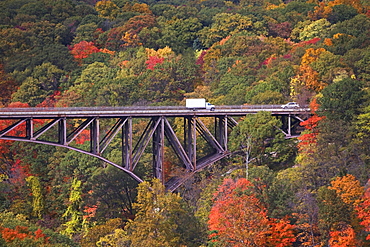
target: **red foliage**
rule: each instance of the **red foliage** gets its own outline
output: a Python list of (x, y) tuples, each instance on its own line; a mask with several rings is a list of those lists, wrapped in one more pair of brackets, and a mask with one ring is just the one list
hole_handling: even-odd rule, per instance
[(84, 144), (85, 142), (90, 140), (90, 130), (84, 129), (86, 130), (84, 130), (77, 136), (75, 140), (76, 142), (76, 144)]
[(147, 69), (154, 70), (157, 63), (162, 64), (164, 60), (164, 58), (161, 58), (157, 56), (150, 56), (148, 60), (146, 61), (147, 67)]
[(87, 214), (82, 217), (85, 219), (86, 219), (94, 217), (96, 213), (97, 208), (98, 210), (98, 205), (94, 205), (90, 207), (86, 206), (85, 205), (85, 209), (83, 211)]
[(305, 121), (301, 122), (300, 125), (306, 127), (304, 128), (310, 131), (310, 133), (304, 134), (298, 138), (301, 142), (300, 141), (299, 146), (315, 143), (316, 143), (316, 137), (318, 133), (318, 131), (317, 127), (319, 122), (323, 119), (324, 119), (324, 116), (321, 117), (317, 115), (316, 111), (319, 109), (319, 104), (318, 104), (316, 99), (313, 99), (311, 103), (310, 102), (310, 107), (312, 115), (310, 118)]
[(275, 246), (280, 247), (291, 246), (296, 239), (293, 233), (294, 226), (290, 224), (288, 220), (284, 219), (268, 219), (266, 210), (260, 202), (255, 196), (255, 186), (247, 180), (243, 178), (236, 181), (229, 179), (225, 179), (223, 183), (214, 195), (215, 201), (211, 210), (208, 223), (209, 229), (212, 233), (210, 236), (214, 242), (220, 241), (227, 246), (264, 246), (269, 247)]
[(22, 164), (21, 160), (16, 160), (16, 161), (12, 166), (10, 170), (10, 173), (9, 182), (14, 185), (21, 187), (21, 186), (25, 185), (25, 178), (29, 177), (31, 175), (29, 165), (26, 165)]
[(295, 45), (297, 47), (304, 47), (308, 45), (315, 44), (321, 40), (321, 39), (317, 37), (312, 39), (311, 40), (305, 41), (300, 42)]
[(274, 56), (268, 58), (262, 62), (262, 65), (268, 65), (274, 60), (276, 60), (276, 57), (272, 57)]
[[(362, 202), (355, 208), (357, 213), (357, 215), (360, 220), (360, 225), (361, 225), (366, 229), (364, 229), (367, 233), (368, 234), (366, 238), (366, 240), (370, 240), (370, 187), (368, 187), (364, 193)], [(370, 181), (370, 179), (368, 182), (369, 185)]]
[(83, 59), (94, 53), (95, 53), (99, 52), (99, 48), (96, 47), (93, 42), (82, 41), (73, 46), (70, 52), (72, 52), (71, 53), (77, 61), (81, 63)]
[(202, 51), (199, 57), (197, 58), (196, 63), (196, 64), (201, 66), (202, 67), (204, 63), (204, 57), (207, 53), (206, 51)]
[(337, 230), (333, 231), (330, 232), (330, 236), (329, 245), (332, 247), (352, 247), (361, 246), (356, 239), (356, 235), (355, 232), (351, 226), (346, 224), (341, 224), (338, 228)]
[(43, 239), (43, 243), (45, 243), (45, 244), (49, 242), (49, 237), (46, 237), (45, 233), (44, 235), (41, 229), (39, 229), (34, 232), (28, 231), (28, 227), (22, 226), (16, 226), (16, 228), (14, 229), (2, 227), (0, 227), (0, 231), (2, 238), (6, 241), (4, 242), (10, 243), (17, 239), (22, 240), (27, 238), (30, 239), (36, 240)]
[[(7, 135), (16, 136), (24, 136), (25, 134), (25, 123), (22, 123), (15, 128), (10, 131), (9, 131)], [(10, 152), (9, 148), (12, 142), (14, 141), (6, 140), (0, 140), (0, 153), (4, 155), (9, 154), (10, 154)], [(6, 119), (8, 120), (3, 119), (5, 120), (0, 120), (0, 130), (3, 130), (11, 125), (16, 123), (16, 120), (12, 120)], [(9, 108), (26, 108), (30, 106), (27, 103), (15, 102), (8, 105)]]

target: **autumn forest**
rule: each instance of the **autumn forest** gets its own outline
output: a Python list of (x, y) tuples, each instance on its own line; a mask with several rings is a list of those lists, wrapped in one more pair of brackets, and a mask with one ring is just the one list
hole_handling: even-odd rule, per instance
[[(307, 246), (354, 247), (370, 245), (370, 4), (368, 0), (101, 0), (1, 0), (0, 8), (0, 107), (56, 107), (183, 106), (186, 98), (205, 98), (214, 105), (278, 105), (293, 101), (310, 107), (311, 114), (300, 124), (301, 132), (299, 138), (286, 138), (278, 127), (283, 123), (266, 111), (238, 119), (239, 124), (230, 131), (229, 148), (233, 154), (194, 175), (173, 193), (165, 190), (162, 182), (150, 176), (151, 153), (144, 153), (139, 173), (147, 179), (141, 184), (120, 170), (88, 155), (55, 146), (0, 140), (0, 246), (19, 247), (80, 247), (107, 246), (160, 247), (253, 246), (266, 247)], [(110, 160), (119, 163), (122, 158), (118, 139), (107, 152)], [(167, 173), (176, 173), (172, 150), (167, 150)], [(82, 148), (88, 145), (89, 134), (76, 140), (74, 145)], [(136, 120), (132, 132), (139, 135), (146, 123)], [(4, 129), (7, 120), (0, 120), (0, 130)], [(182, 122), (173, 121), (174, 127)]]

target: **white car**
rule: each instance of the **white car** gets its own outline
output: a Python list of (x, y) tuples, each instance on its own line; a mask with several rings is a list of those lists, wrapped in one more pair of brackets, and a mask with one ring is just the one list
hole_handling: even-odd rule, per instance
[(290, 102), (286, 104), (281, 106), (281, 107), (285, 109), (288, 108), (299, 108), (300, 107), (298, 103), (294, 102)]

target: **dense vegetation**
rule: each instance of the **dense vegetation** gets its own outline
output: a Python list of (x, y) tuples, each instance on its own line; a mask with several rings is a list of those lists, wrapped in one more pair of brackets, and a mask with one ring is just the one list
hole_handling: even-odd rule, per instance
[[(281, 104), (291, 101), (311, 105), (312, 116), (301, 125), (306, 129), (299, 138), (286, 140), (276, 128), (280, 123), (268, 114), (246, 116), (231, 133), (230, 148), (236, 154), (195, 175), (175, 193), (167, 193), (159, 181), (151, 179), (139, 185), (128, 176), (115, 168), (82, 154), (50, 146), (6, 141), (0, 141), (0, 246), (271, 246), (370, 246), (370, 192), (368, 183), (370, 167), (370, 9), (368, 0), (290, 0), (190, 0), (136, 0), (2, 0), (0, 4), (0, 103), (2, 107), (50, 107), (164, 105), (182, 105), (185, 97), (202, 97), (216, 105), (259, 104)], [(120, 160), (118, 151), (113, 148), (109, 150), (110, 160)], [(139, 130), (144, 126), (138, 121), (134, 127)], [(86, 145), (82, 139), (76, 145)]]

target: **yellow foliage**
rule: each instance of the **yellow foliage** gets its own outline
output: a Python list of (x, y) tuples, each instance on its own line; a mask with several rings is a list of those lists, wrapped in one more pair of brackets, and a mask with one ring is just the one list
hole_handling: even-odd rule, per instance
[(168, 58), (174, 56), (175, 54), (170, 47), (167, 46), (165, 47), (156, 51), (153, 49), (149, 48), (145, 48), (145, 52), (148, 58), (154, 56), (156, 56), (160, 58)]
[(96, 3), (95, 8), (95, 10), (99, 13), (99, 17), (111, 19), (114, 19), (117, 15), (119, 11), (119, 9), (117, 5), (111, 1), (107, 0), (103, 0)]
[(139, 41), (139, 37), (135, 34), (129, 32), (125, 32), (125, 35), (120, 39), (125, 42), (124, 43), (123, 46), (128, 47), (135, 47), (140, 46), (143, 44)]

